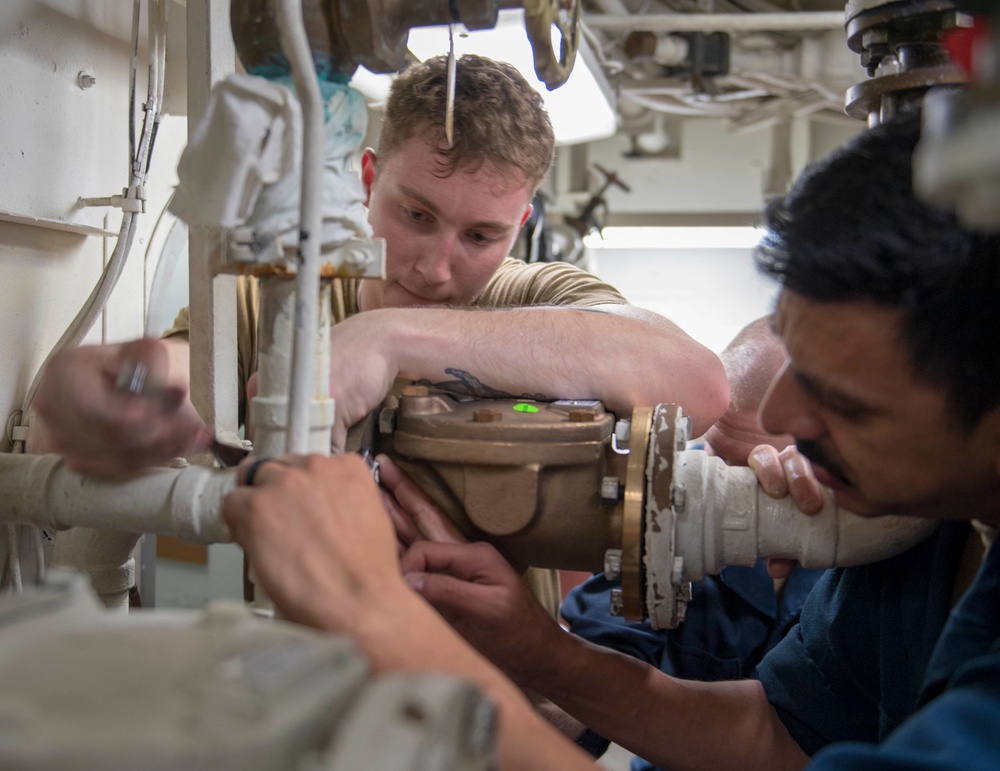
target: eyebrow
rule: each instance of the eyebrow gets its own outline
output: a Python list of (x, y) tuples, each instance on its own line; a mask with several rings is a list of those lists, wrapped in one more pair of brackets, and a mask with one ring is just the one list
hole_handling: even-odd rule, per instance
[[(400, 190), (404, 195), (416, 201), (435, 215), (439, 214), (439, 209), (429, 200), (414, 189), (404, 185), (400, 185)], [(500, 221), (479, 221), (470, 225), (470, 229), (475, 229), (492, 230), (500, 232), (508, 232), (513, 229), (510, 224)]]
[(826, 405), (841, 409), (845, 408), (867, 413), (873, 413), (877, 412), (876, 408), (868, 403), (824, 383), (818, 379), (791, 366), (790, 370), (794, 378), (805, 391), (818, 400)]

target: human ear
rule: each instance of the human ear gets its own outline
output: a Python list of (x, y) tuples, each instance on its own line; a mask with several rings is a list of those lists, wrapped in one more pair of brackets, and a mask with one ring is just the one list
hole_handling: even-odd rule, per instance
[(364, 206), (369, 206), (371, 190), (375, 175), (375, 169), (377, 157), (375, 151), (371, 148), (366, 148), (361, 160), (361, 179), (365, 193)]

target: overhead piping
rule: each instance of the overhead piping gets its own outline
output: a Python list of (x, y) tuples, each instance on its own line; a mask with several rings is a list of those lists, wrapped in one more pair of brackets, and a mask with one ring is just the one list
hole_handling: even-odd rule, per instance
[(801, 32), (843, 30), (845, 22), (844, 12), (799, 12), (795, 13), (699, 14), (653, 14), (636, 16), (600, 15), (588, 15), (584, 22), (589, 28), (610, 31), (629, 32), (637, 29), (656, 32), (698, 31), (703, 32), (755, 32), (778, 31)]

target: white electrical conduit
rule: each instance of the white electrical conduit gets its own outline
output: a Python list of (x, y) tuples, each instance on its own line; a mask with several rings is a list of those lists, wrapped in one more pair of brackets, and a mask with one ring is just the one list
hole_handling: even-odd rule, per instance
[(314, 373), (314, 366), (319, 297), (319, 263), (322, 217), (322, 176), (325, 154), (324, 110), (313, 59), (305, 29), (300, 0), (282, 0), (278, 6), (277, 20), (283, 53), (288, 57), (302, 112), (304, 133), (302, 159), (300, 231), (296, 285), (295, 321), (286, 451), (302, 453), (309, 450), (310, 421), (313, 395), (317, 392), (315, 377), (329, 377), (328, 373)]
[(586, 15), (585, 24), (592, 29), (620, 32), (629, 32), (635, 30), (658, 32), (696, 31), (701, 32), (785, 31), (792, 32), (843, 30), (845, 25), (844, 11), (832, 12), (756, 13), (730, 14), (698, 14), (680, 13), (619, 16), (610, 14), (600, 15)]

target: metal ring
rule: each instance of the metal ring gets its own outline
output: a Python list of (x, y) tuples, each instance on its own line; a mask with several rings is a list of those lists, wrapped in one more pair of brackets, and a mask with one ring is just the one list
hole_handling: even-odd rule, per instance
[(256, 459), (250, 462), (247, 466), (243, 484), (246, 486), (253, 486), (257, 474), (262, 465), (273, 460), (271, 457), (265, 456)]

